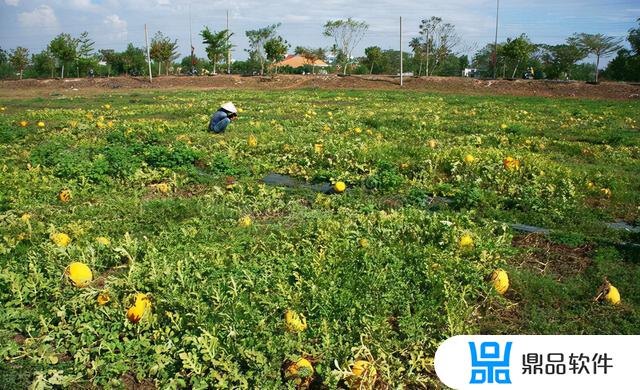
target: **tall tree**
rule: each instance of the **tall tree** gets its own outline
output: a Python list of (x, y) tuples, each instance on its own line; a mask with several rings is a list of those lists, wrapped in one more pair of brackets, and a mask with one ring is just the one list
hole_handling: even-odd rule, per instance
[(33, 54), (31, 61), (33, 69), (38, 77), (45, 77), (50, 75), (53, 79), (55, 68), (55, 58), (49, 50), (46, 49), (37, 54)]
[(7, 62), (8, 60), (8, 55), (6, 51), (4, 49), (0, 48), (0, 64), (3, 64)]
[(419, 66), (417, 75), (420, 76), (422, 71), (422, 67), (424, 59), (424, 52), (423, 50), (424, 46), (419, 37), (415, 37), (410, 40), (409, 45), (413, 52), (414, 67), (416, 60), (419, 64)]
[(506, 43), (501, 46), (501, 52), (500, 54), (510, 61), (514, 68), (511, 78), (514, 78), (520, 65), (527, 62), (530, 58), (531, 54), (536, 50), (536, 46), (530, 42), (526, 34), (521, 34), (520, 36), (514, 39), (508, 38)]
[(373, 73), (374, 64), (378, 63), (381, 59), (383, 54), (381, 48), (377, 46), (373, 46), (365, 48), (365, 63), (369, 69), (369, 74)]
[(269, 26), (254, 30), (247, 30), (245, 33), (249, 41), (250, 49), (245, 49), (250, 53), (250, 57), (256, 60), (260, 63), (261, 71), (262, 76), (264, 73), (264, 67), (267, 60), (265, 50), (265, 44), (271, 39), (276, 37), (276, 32), (281, 24), (277, 23)]
[(611, 36), (606, 36), (602, 34), (595, 34), (579, 33), (569, 38), (569, 42), (588, 53), (596, 56), (596, 62), (595, 81), (597, 84), (599, 77), (599, 66), (600, 58), (616, 52), (622, 48), (620, 47), (621, 40)]
[(204, 39), (202, 43), (206, 45), (205, 51), (206, 50), (208, 58), (213, 65), (213, 73), (216, 74), (216, 66), (225, 55), (232, 47), (229, 41), (230, 36), (234, 34), (225, 29), (218, 32), (209, 30), (207, 26), (200, 32), (200, 36)]
[(76, 58), (78, 45), (78, 40), (71, 37), (71, 35), (65, 33), (61, 33), (52, 40), (49, 45), (49, 50), (58, 61), (61, 66), (61, 78), (64, 78), (64, 74), (65, 64), (73, 62)]
[(144, 50), (140, 48), (135, 47), (132, 43), (129, 43), (126, 50), (122, 53), (118, 53), (117, 59), (125, 74), (130, 75), (137, 75), (144, 74), (146, 69), (146, 58)]
[(177, 40), (172, 41), (159, 30), (152, 39), (150, 47), (150, 57), (158, 63), (158, 76), (161, 72), (161, 65), (165, 63), (165, 72), (168, 76), (169, 67), (170, 63), (178, 57), (177, 48), (178, 47)]
[(443, 61), (451, 54), (454, 54), (454, 49), (460, 42), (460, 38), (457, 33), (453, 24), (444, 22), (442, 18), (433, 16), (431, 18), (422, 20), (419, 26), (420, 33), (423, 37), (424, 46), (424, 50), (426, 57), (426, 76), (433, 75)]
[(568, 44), (552, 45), (541, 45), (540, 49), (542, 52), (541, 59), (545, 68), (548, 78), (558, 78), (564, 75), (569, 78), (571, 77), (571, 71), (575, 63), (585, 58), (586, 52), (575, 45), (567, 43)]
[(277, 75), (278, 69), (278, 62), (282, 60), (286, 55), (287, 51), (290, 46), (287, 41), (280, 36), (272, 38), (265, 42), (264, 49), (267, 60), (271, 62), (275, 67), (275, 71)]
[[(638, 26), (638, 27), (630, 29), (628, 33), (627, 39), (629, 42), (633, 51), (634, 51), (636, 55), (640, 55), (640, 26)], [(637, 21), (640, 25), (640, 18), (638, 18)]]
[(94, 48), (95, 42), (89, 38), (89, 34), (85, 30), (80, 36), (77, 40), (78, 44), (77, 54), (76, 58), (77, 74), (80, 78), (80, 73), (84, 74), (90, 68), (94, 67), (96, 63), (96, 57), (94, 52)]
[(324, 35), (333, 38), (335, 43), (336, 57), (340, 57), (342, 61), (343, 71), (343, 75), (346, 75), (348, 64), (352, 57), (352, 53), (367, 32), (369, 25), (363, 21), (357, 21), (349, 17), (348, 19), (330, 20), (325, 23), (324, 28)]
[(12, 50), (9, 59), (10, 62), (15, 69), (19, 71), (20, 79), (22, 79), (24, 70), (29, 63), (29, 54), (28, 49), (19, 46)]

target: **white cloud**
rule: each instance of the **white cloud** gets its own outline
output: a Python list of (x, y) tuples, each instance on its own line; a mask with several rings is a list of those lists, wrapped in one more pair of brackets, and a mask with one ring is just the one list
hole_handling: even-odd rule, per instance
[(58, 20), (53, 9), (47, 5), (42, 5), (30, 12), (24, 12), (20, 13), (17, 17), (19, 22), (22, 26), (26, 27), (49, 28), (58, 26)]
[(5, 4), (9, 5), (10, 6), (18, 6), (20, 2), (20, 0), (5, 0)]
[(93, 4), (91, 0), (71, 0), (63, 2), (67, 5), (67, 6), (73, 9), (79, 10), (80, 11), (95, 10), (98, 8), (97, 5)]
[(128, 33), (128, 26), (127, 21), (123, 20), (117, 14), (113, 14), (106, 17), (103, 22), (107, 27), (111, 36), (113, 40), (126, 40)]

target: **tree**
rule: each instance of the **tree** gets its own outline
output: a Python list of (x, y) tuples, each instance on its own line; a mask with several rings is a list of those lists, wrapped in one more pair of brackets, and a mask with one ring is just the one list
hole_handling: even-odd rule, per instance
[(213, 66), (213, 73), (216, 74), (216, 66), (227, 52), (232, 48), (232, 46), (229, 41), (230, 36), (234, 34), (225, 29), (219, 32), (211, 31), (206, 26), (200, 33), (200, 35), (203, 39), (202, 43), (206, 45), (205, 51), (206, 50), (208, 58)]
[(96, 57), (94, 53), (94, 48), (95, 42), (89, 38), (88, 32), (84, 31), (86, 32), (81, 33), (80, 38), (77, 39), (78, 45), (76, 60), (77, 72), (78, 77), (80, 77), (80, 73), (85, 74), (91, 68), (95, 67), (97, 62)]
[(57, 60), (61, 67), (61, 78), (64, 78), (64, 72), (65, 64), (72, 63), (75, 59), (77, 54), (78, 40), (73, 38), (69, 34), (61, 33), (52, 40), (49, 45), (49, 50)]
[(280, 36), (269, 39), (264, 45), (264, 50), (268, 61), (275, 65), (276, 75), (278, 71), (278, 67), (277, 63), (283, 59), (286, 55), (287, 51), (290, 46), (287, 41)]
[(178, 47), (177, 40), (171, 41), (170, 37), (164, 36), (162, 32), (158, 31), (152, 39), (150, 47), (150, 57), (158, 63), (158, 76), (161, 72), (161, 65), (165, 63), (165, 72), (168, 76), (169, 67), (170, 63), (178, 57), (177, 48)]
[(20, 74), (20, 79), (22, 79), (24, 70), (29, 63), (29, 54), (28, 49), (19, 46), (12, 50), (10, 55), (9, 60), (12, 65)]
[(364, 36), (369, 27), (367, 23), (363, 21), (358, 21), (348, 18), (349, 19), (333, 20), (327, 21), (324, 26), (324, 35), (333, 38), (335, 43), (334, 48), (337, 61), (339, 56), (343, 67), (343, 75), (346, 75), (347, 68), (348, 64), (352, 57), (352, 53)]
[[(619, 50), (617, 56), (611, 61), (609, 63), (605, 72), (607, 77), (614, 80), (635, 81), (640, 81), (640, 25), (639, 27), (630, 29), (627, 38), (630, 44), (632, 50), (623, 49)], [(640, 17), (637, 21), (640, 22)]]
[[(630, 44), (632, 49), (635, 53), (635, 55), (640, 55), (640, 25), (639, 27), (631, 29), (629, 31), (627, 38)], [(639, 17), (636, 21), (640, 23), (640, 18)]]
[(316, 49), (299, 46), (295, 48), (294, 53), (303, 57), (307, 63), (312, 66), (312, 73), (315, 74), (315, 67), (317, 61), (324, 61), (326, 58), (326, 52), (324, 48), (318, 48)]
[(265, 52), (265, 44), (270, 40), (276, 36), (276, 30), (282, 24), (278, 23), (266, 27), (254, 30), (249, 30), (245, 32), (246, 35), (249, 40), (250, 49), (246, 49), (250, 54), (250, 58), (260, 62), (260, 72), (262, 76), (264, 73), (264, 66), (267, 59)]
[(0, 64), (5, 64), (8, 60), (8, 55), (6, 51), (1, 48), (0, 49)]
[(546, 74), (551, 78), (559, 78), (565, 75), (569, 78), (571, 77), (571, 71), (575, 63), (585, 58), (586, 52), (577, 46), (576, 45), (567, 43), (568, 44), (552, 45), (554, 46), (545, 45), (541, 45), (540, 49), (542, 52), (541, 59), (545, 69)]
[(373, 68), (374, 64), (380, 61), (382, 57), (382, 49), (377, 46), (373, 46), (365, 48), (365, 59), (364, 63), (368, 66), (369, 70), (369, 74), (373, 74)]
[(600, 58), (616, 52), (621, 49), (621, 40), (611, 36), (606, 36), (602, 34), (592, 34), (583, 33), (579, 34), (574, 34), (569, 40), (570, 43), (585, 51), (586, 53), (595, 55), (596, 59), (595, 82), (598, 83), (599, 73), (599, 66)]
[(413, 56), (414, 66), (416, 61), (419, 62), (419, 66), (418, 70), (417, 75), (420, 76), (422, 71), (422, 66), (424, 59), (424, 50), (423, 52), (424, 47), (422, 42), (419, 37), (413, 37), (409, 43), (409, 48), (410, 46), (413, 52)]
[(146, 73), (146, 57), (145, 52), (142, 48), (137, 48), (131, 43), (129, 43), (126, 50), (116, 56), (117, 61), (116, 63), (121, 67), (118, 73), (123, 72), (128, 75), (141, 75)]
[(107, 65), (107, 77), (111, 76), (111, 71), (118, 68), (116, 67), (120, 61), (118, 54), (112, 49), (100, 49), (99, 52), (99, 57), (101, 61), (104, 61)]
[(31, 59), (33, 71), (34, 71), (37, 77), (46, 77), (50, 74), (52, 78), (54, 73), (55, 67), (55, 59), (51, 52), (45, 49), (39, 53), (32, 55), (32, 59)]
[(500, 47), (500, 54), (505, 57), (506, 60), (510, 61), (513, 67), (513, 72), (511, 78), (514, 78), (520, 64), (526, 62), (530, 59), (530, 55), (536, 50), (536, 46), (530, 42), (526, 34), (521, 34), (520, 36), (514, 39), (508, 38), (506, 43)]
[[(426, 54), (426, 76), (433, 75), (440, 65), (450, 54), (454, 54), (453, 51), (460, 42), (460, 39), (453, 24), (443, 22), (443, 18), (433, 16), (429, 19), (423, 19), (419, 25), (420, 33), (424, 39), (424, 51)], [(430, 60), (433, 56), (433, 61)]]

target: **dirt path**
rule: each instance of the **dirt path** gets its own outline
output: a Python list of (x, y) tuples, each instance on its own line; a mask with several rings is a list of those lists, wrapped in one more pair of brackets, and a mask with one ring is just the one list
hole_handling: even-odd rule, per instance
[[(181, 89), (199, 90), (206, 89), (284, 90), (288, 89), (311, 88), (327, 89), (388, 90), (400, 89), (398, 78), (389, 76), (349, 76), (343, 77), (335, 75), (280, 75), (273, 77), (251, 77), (219, 75), (198, 77), (178, 76), (165, 76), (155, 79), (151, 85), (146, 78), (122, 77), (87, 79), (74, 79), (24, 80), (0, 81), (0, 98), (7, 99), (49, 95), (55, 93), (68, 93), (72, 91), (79, 95), (87, 95), (131, 89), (151, 90), (162, 89), (172, 90)], [(587, 84), (583, 82), (561, 82), (530, 80), (479, 80), (456, 77), (423, 77), (419, 78), (405, 77), (404, 89), (432, 92), (479, 95), (498, 95), (614, 99), (640, 99), (640, 84), (605, 82), (598, 85)]]

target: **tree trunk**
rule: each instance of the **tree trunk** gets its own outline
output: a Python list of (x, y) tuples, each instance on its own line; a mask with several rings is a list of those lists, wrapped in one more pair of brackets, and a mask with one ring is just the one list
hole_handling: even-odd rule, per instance
[(516, 65), (513, 72), (511, 79), (512, 77), (512, 79), (515, 78), (515, 75), (519, 66), (520, 62), (520, 60), (519, 60)]
[(418, 77), (422, 76), (421, 75), (422, 67), (422, 60), (420, 60), (419, 64), (419, 68)]
[(348, 62), (344, 64), (343, 67), (343, 75), (346, 75), (347, 66)]
[(158, 61), (158, 76), (162, 75), (161, 74), (161, 63), (162, 62)]
[(371, 75), (373, 70), (374, 62), (372, 62), (370, 70), (370, 75)]
[(213, 74), (216, 74), (216, 63), (214, 60), (213, 65)]
[(63, 62), (61, 69), (61, 79), (64, 79), (64, 64)]
[(169, 74), (169, 61), (167, 61), (167, 63), (165, 65), (165, 73), (167, 77)]
[(24, 79), (23, 78), (23, 70), (20, 70), (20, 80)]
[(599, 59), (600, 55), (598, 53), (596, 56), (596, 63), (595, 78), (595, 82), (598, 83), (599, 69), (598, 70), (599, 64)]

